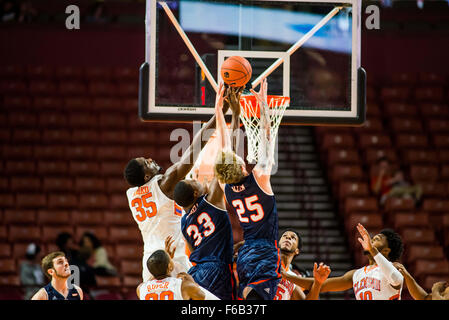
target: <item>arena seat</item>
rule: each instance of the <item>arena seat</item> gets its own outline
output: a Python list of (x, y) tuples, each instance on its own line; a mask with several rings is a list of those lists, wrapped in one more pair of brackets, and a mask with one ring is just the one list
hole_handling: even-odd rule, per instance
[(9, 258), (12, 254), (11, 245), (8, 243), (0, 243), (0, 258)]
[(355, 141), (353, 136), (349, 134), (332, 134), (328, 133), (324, 135), (322, 145), (321, 143), (321, 148), (326, 150), (332, 148), (332, 147), (345, 148), (350, 148), (355, 146)]
[(116, 227), (112, 226), (111, 228), (110, 226), (110, 237), (117, 242), (130, 242), (137, 243), (142, 241), (141, 235), (138, 229), (134, 227)]
[(66, 210), (61, 210), (59, 209), (55, 210), (41, 209), (37, 211), (37, 220), (39, 224), (44, 225), (65, 224), (69, 224), (71, 221), (70, 216), (70, 212)]
[(129, 287), (136, 288), (142, 281), (141, 275), (140, 277), (134, 276), (124, 276), (123, 279), (123, 286), (125, 287)]
[(10, 187), (12, 191), (17, 192), (27, 191), (30, 192), (37, 191), (41, 189), (41, 179), (38, 177), (28, 177), (16, 176), (18, 177), (13, 176), (10, 180)]
[(438, 159), (437, 152), (431, 149), (422, 149), (418, 150), (404, 150), (403, 153), (403, 163), (408, 164), (414, 165), (417, 164), (436, 164), (438, 163)]
[(33, 102), (33, 108), (37, 111), (39, 112), (44, 111), (51, 111), (58, 110), (62, 107), (63, 103), (62, 99), (58, 97), (50, 96), (45, 96), (41, 97), (37, 96), (39, 97), (34, 97)]
[(127, 127), (127, 122), (125, 121), (124, 114), (123, 114), (119, 112), (99, 112), (99, 123), (98, 121), (99, 126), (103, 129), (107, 128), (108, 129), (123, 129)]
[(123, 259), (142, 259), (143, 248), (143, 244), (123, 244), (119, 242), (116, 246), (115, 248), (117, 257), (116, 258), (120, 260)]
[(444, 75), (440, 73), (428, 71), (424, 71), (426, 72), (419, 72), (418, 77), (420, 83), (423, 84), (446, 84), (447, 82)]
[(92, 107), (92, 101), (89, 97), (77, 96), (68, 96), (63, 98), (65, 108), (69, 111), (73, 111), (78, 110), (76, 111), (81, 111), (85, 110), (86, 111), (91, 109)]
[(44, 160), (61, 160), (65, 159), (66, 155), (66, 148), (62, 145), (35, 145), (33, 149), (33, 156), (35, 159)]
[(385, 205), (385, 211), (389, 212), (402, 211), (410, 211), (412, 212), (415, 208), (415, 203), (414, 199), (410, 198), (405, 198), (391, 197), (386, 200)]
[(423, 131), (423, 127), (422, 123), (419, 119), (411, 118), (399, 117), (395, 117), (390, 120), (390, 126), (391, 130), (397, 133), (418, 133)]
[(67, 126), (67, 115), (62, 112), (46, 112), (39, 115), (38, 125), (43, 128), (66, 128)]
[(14, 110), (21, 110), (28, 109), (30, 108), (32, 104), (32, 99), (27, 96), (23, 96), (12, 94), (14, 95), (4, 95), (3, 98), (3, 107), (7, 110), (11, 111)]
[(101, 131), (100, 134), (100, 139), (101, 143), (108, 145), (112, 144), (116, 146), (120, 144), (126, 145), (125, 144), (129, 143), (128, 135), (126, 130), (109, 130), (105, 131)]
[(103, 193), (85, 193), (87, 194), (82, 194), (80, 195), (79, 208), (82, 209), (103, 209), (108, 207), (108, 200), (107, 196)]
[(420, 109), (421, 114), (425, 117), (428, 118), (434, 118), (449, 117), (449, 110), (448, 106), (443, 104), (437, 103), (422, 103)]
[(90, 225), (101, 225), (104, 220), (102, 211), (86, 210), (81, 211), (79, 210), (72, 210), (71, 213), (71, 222), (75, 225), (79, 226)]
[(133, 97), (138, 96), (138, 89), (137, 80), (135, 83), (131, 83), (128, 81), (122, 81), (118, 83), (117, 90), (118, 94), (123, 97)]
[(336, 165), (332, 167), (331, 175), (331, 179), (333, 182), (337, 182), (343, 179), (357, 180), (361, 180), (365, 179), (365, 176), (362, 167), (359, 165)]
[(427, 130), (432, 134), (445, 134), (449, 133), (449, 120), (445, 119), (427, 119), (426, 124)]
[(78, 130), (73, 130), (71, 136), (71, 142), (75, 144), (81, 144), (86, 143), (88, 144), (95, 143), (100, 140), (100, 136), (99, 131), (98, 131), (94, 129), (82, 129)]
[(414, 98), (418, 101), (433, 101), (438, 102), (443, 100), (444, 98), (444, 88), (442, 87), (431, 86), (427, 86), (425, 87), (419, 87), (415, 88), (414, 93)]
[(110, 194), (109, 200), (110, 204), (110, 207), (116, 209), (129, 209), (128, 201), (126, 195), (122, 192), (118, 193), (116, 193)]
[(345, 199), (345, 214), (347, 214), (355, 212), (371, 212), (376, 213), (379, 211), (378, 202), (376, 198), (374, 197), (349, 197)]
[(127, 161), (103, 161), (100, 163), (100, 167), (102, 175), (106, 177), (111, 177), (124, 179), (123, 176), (123, 172)]
[(15, 206), (15, 204), (16, 204), (14, 195), (9, 193), (0, 193), (0, 203), (1, 203), (3, 208), (10, 208)]
[(61, 80), (70, 79), (74, 80), (83, 78), (84, 76), (83, 68), (71, 66), (57, 66), (55, 69), (54, 75), (55, 77), (60, 79)]
[(43, 130), (42, 137), (42, 141), (43, 143), (54, 144), (69, 144), (71, 139), (71, 133), (69, 130), (65, 129), (49, 129), (47, 130)]
[(433, 137), (432, 138), (434, 146), (438, 148), (445, 148), (449, 149), (449, 135), (447, 134), (435, 134), (431, 136)]
[(429, 226), (429, 217), (427, 213), (420, 213), (402, 212), (398, 212), (391, 214), (391, 222), (394, 226), (395, 230), (399, 231), (405, 228), (412, 227), (421, 228)]
[(137, 81), (139, 76), (139, 73), (137, 68), (132, 68), (125, 66), (122, 66), (118, 67), (114, 67), (112, 70), (112, 76), (117, 80), (133, 80)]
[(386, 115), (390, 116), (388, 117), (405, 116), (410, 117), (414, 117), (418, 115), (418, 108), (416, 105), (402, 102), (391, 102), (389, 103), (385, 103), (383, 109)]
[(422, 287), (429, 293), (431, 293), (431, 290), (434, 284), (438, 282), (445, 281), (447, 281), (447, 277), (443, 276), (445, 275), (440, 276), (434, 275), (423, 276)]
[(74, 189), (78, 192), (87, 192), (91, 191), (93, 192), (97, 191), (101, 191), (105, 189), (105, 181), (103, 178), (99, 177), (76, 177), (75, 180)]
[(39, 131), (28, 129), (15, 129), (12, 134), (12, 141), (14, 141), (14, 143), (37, 143), (41, 140), (41, 135)]
[(49, 95), (54, 94), (55, 91), (56, 93), (57, 87), (54, 81), (37, 80), (33, 80), (35, 81), (30, 81), (29, 86), (29, 93), (34, 96), (39, 95)]
[(423, 206), (422, 204), (423, 210), (424, 210), (432, 214), (435, 213), (449, 212), (449, 202), (448, 200), (438, 199), (424, 199), (423, 202)]
[(385, 87), (381, 88), (380, 93), (380, 99), (385, 102), (399, 101), (403, 101), (407, 99), (409, 96), (411, 91), (409, 87), (403, 86), (387, 86), (389, 87)]
[(447, 194), (444, 183), (440, 183), (436, 182), (438, 183), (421, 183), (424, 198), (442, 198), (446, 197)]
[(333, 148), (328, 151), (328, 165), (333, 166), (331, 165), (338, 164), (359, 164), (360, 162), (360, 158), (358, 153), (356, 149), (347, 149)]
[(443, 164), (445, 163), (449, 163), (449, 149), (445, 150), (439, 150), (438, 153), (438, 158), (439, 162)]
[(39, 227), (34, 226), (12, 225), (10, 226), (9, 227), (9, 233), (8, 241), (12, 243), (19, 242), (26, 242), (37, 241), (41, 239), (41, 231)]
[(90, 80), (88, 84), (88, 91), (91, 96), (95, 97), (110, 96), (114, 95), (117, 91), (118, 90), (117, 86), (113, 83), (109, 81), (103, 81), (105, 80), (100, 81), (94, 80), (95, 81)]
[(73, 184), (73, 179), (72, 179), (68, 177), (44, 177), (42, 187), (44, 191), (51, 192), (61, 192), (68, 191), (66, 192), (73, 190), (74, 182)]
[(130, 227), (134, 225), (135, 223), (134, 219), (133, 219), (129, 210), (124, 210), (122, 211), (106, 211), (104, 214), (104, 223), (108, 225), (113, 225), (130, 226)]
[(96, 175), (99, 171), (100, 166), (99, 166), (98, 162), (90, 161), (89, 162), (83, 161), (70, 161), (69, 166), (69, 171), (68, 169), (69, 174), (73, 175), (74, 177), (82, 175), (93, 176), (91, 175)]
[(98, 123), (98, 118), (97, 114), (89, 113), (78, 111), (73, 111), (68, 114), (68, 124), (73, 130), (84, 129), (97, 129)]
[(103, 80), (112, 78), (113, 73), (113, 69), (108, 67), (98, 66), (88, 66), (90, 67), (84, 69), (84, 73), (86, 78), (91, 80), (93, 79), (97, 80), (99, 79)]
[(18, 208), (41, 208), (46, 207), (47, 203), (47, 195), (44, 193), (18, 193), (16, 196), (16, 204)]
[[(102, 160), (122, 160), (127, 157), (126, 156), (126, 150), (127, 150), (125, 146), (120, 146), (114, 145), (116, 146), (100, 146), (96, 148), (96, 155), (97, 159)], [(113, 143), (116, 144), (118, 143)]]
[(395, 135), (396, 143), (396, 147), (401, 148), (426, 148), (428, 145), (428, 140), (426, 135), (422, 134), (406, 134), (400, 133)]
[(5, 209), (4, 212), (4, 222), (8, 224), (34, 224), (36, 221), (36, 211), (34, 210), (23, 210), (9, 209)]
[(122, 260), (120, 264), (120, 266), (121, 274), (126, 275), (137, 276), (141, 276), (142, 272), (142, 259), (137, 259), (139, 260)]
[(10, 80), (6, 81), (2, 80), (4, 81), (0, 81), (0, 93), (3, 94), (24, 94), (28, 92), (28, 86), (26, 82), (22, 80)]
[(65, 148), (65, 156), (67, 159), (74, 160), (90, 160), (95, 159), (96, 152), (96, 148), (94, 146), (90, 145), (70, 145)]
[(389, 135), (385, 134), (373, 134), (365, 133), (367, 134), (363, 134), (359, 135), (359, 145), (362, 149), (373, 148), (390, 148), (392, 145), (392, 143)]
[(411, 165), (410, 168), (410, 176), (414, 182), (421, 182), (425, 181), (436, 182), (438, 179), (439, 175), (438, 171), (439, 171), (437, 166), (435, 165)]
[(48, 197), (48, 204), (47, 208), (52, 209), (65, 209), (76, 208), (78, 205), (78, 197), (72, 193), (50, 193)]
[(100, 288), (117, 288), (121, 286), (121, 282), (119, 277), (100, 276), (96, 276), (97, 287)]
[(54, 175), (67, 174), (69, 168), (66, 161), (38, 161), (37, 166), (37, 173), (40, 175)]
[(339, 187), (339, 196), (341, 200), (342, 200), (348, 197), (365, 197), (369, 195), (369, 188), (367, 183), (365, 182), (351, 182), (341, 181)]
[(354, 129), (354, 133), (358, 134), (365, 133), (369, 133), (378, 134), (383, 132), (384, 130), (382, 122), (380, 118), (376, 118), (370, 117), (371, 118), (367, 119), (363, 125), (359, 127), (355, 127)]
[(36, 166), (34, 161), (26, 160), (21, 160), (17, 161), (6, 161), (6, 163), (5, 170), (11, 174), (14, 175), (18, 175), (27, 174), (31, 175), (35, 173), (36, 171)]
[(56, 225), (50, 226), (44, 225), (42, 228), (42, 235), (41, 240), (45, 243), (51, 243), (55, 244), (55, 241), (60, 233), (65, 232), (69, 233), (73, 235), (74, 233), (74, 229), (71, 225), (65, 224), (67, 225), (62, 225), (54, 226)]
[[(82, 235), (86, 232), (88, 232), (92, 233), (96, 236), (97, 236), (100, 241), (105, 244), (110, 242), (110, 238), (108, 234), (107, 228), (108, 227), (96, 225), (98, 226), (86, 226), (79, 225), (75, 226), (75, 235), (76, 239), (81, 240)], [(74, 217), (74, 214), (72, 214), (72, 217)]]
[[(129, 186), (125, 180), (122, 176), (118, 177), (110, 177), (106, 178), (106, 188), (105, 190), (109, 193), (120, 193), (124, 194), (129, 187)], [(121, 170), (125, 169), (124, 168), (125, 164), (122, 165), (124, 166), (120, 165)]]
[(438, 261), (430, 260), (419, 259), (414, 262), (413, 273), (418, 281), (425, 277), (423, 276), (432, 275), (438, 275), (443, 276), (447, 278), (449, 275), (449, 262), (446, 260), (442, 260)]
[(411, 264), (419, 259), (431, 260), (435, 260), (439, 261), (444, 260), (444, 256), (443, 247), (435, 245), (431, 246), (423, 245), (408, 245), (406, 253), (407, 260), (407, 264)]
[(385, 157), (390, 160), (393, 164), (398, 162), (398, 158), (396, 152), (393, 148), (368, 148), (363, 151), (364, 156), (364, 160), (367, 165), (372, 165), (381, 157)]
[(426, 228), (412, 228), (408, 227), (403, 229), (402, 228), (401, 235), (403, 242), (409, 244), (407, 245), (416, 244), (423, 244), (430, 245), (434, 244), (436, 240), (435, 235), (433, 230), (428, 227)]

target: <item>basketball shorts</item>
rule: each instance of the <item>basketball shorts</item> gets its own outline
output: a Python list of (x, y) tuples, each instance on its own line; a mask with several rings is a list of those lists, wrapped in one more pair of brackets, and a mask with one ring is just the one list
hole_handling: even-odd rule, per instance
[(188, 272), (199, 285), (209, 291), (221, 300), (235, 300), (235, 281), (230, 264), (226, 264), (222, 262), (205, 262), (203, 263), (199, 263), (192, 267)]
[(238, 295), (241, 300), (243, 297), (243, 291), (245, 287), (249, 286), (253, 289), (265, 300), (273, 300), (277, 290), (277, 287), (281, 280), (281, 272), (280, 253), (277, 247), (277, 242), (264, 239), (257, 239), (255, 240), (246, 240), (244, 245), (239, 250), (237, 258), (237, 272), (239, 279), (239, 286)]

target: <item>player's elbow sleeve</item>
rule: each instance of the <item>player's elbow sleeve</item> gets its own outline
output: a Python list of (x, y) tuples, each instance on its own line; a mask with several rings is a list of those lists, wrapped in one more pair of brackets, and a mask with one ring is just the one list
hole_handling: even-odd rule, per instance
[(390, 276), (391, 285), (396, 286), (398, 286), (402, 284), (404, 279), (403, 275), (398, 271), (397, 270), (393, 272), (392, 273)]

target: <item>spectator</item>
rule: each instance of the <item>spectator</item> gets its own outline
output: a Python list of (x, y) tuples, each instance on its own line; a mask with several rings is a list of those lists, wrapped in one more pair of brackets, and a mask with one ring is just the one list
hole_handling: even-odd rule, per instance
[(30, 0), (25, 0), (21, 2), (20, 7), (20, 12), (18, 18), (18, 22), (23, 23), (28, 23), (33, 21), (37, 15), (37, 11), (36, 10), (33, 6)]
[(104, 0), (96, 0), (94, 4), (90, 7), (88, 15), (86, 21), (92, 23), (104, 23), (108, 22), (107, 11), (106, 6), (105, 8)]
[(376, 162), (376, 166), (375, 170), (372, 170), (371, 177), (371, 189), (374, 194), (378, 196), (381, 204), (384, 204), (388, 194), (390, 192), (395, 181), (393, 180), (391, 164), (389, 160), (385, 157), (379, 157)]
[(36, 243), (32, 243), (28, 245), (25, 256), (26, 260), (21, 263), (20, 268), (20, 280), (22, 285), (24, 289), (24, 299), (29, 300), (41, 287), (45, 282), (44, 275), (42, 271), (38, 255), (39, 255), (41, 249)]
[(109, 261), (106, 249), (102, 245), (100, 241), (94, 234), (89, 232), (85, 232), (82, 237), (80, 243), (80, 251), (85, 252), (87, 256), (93, 260), (91, 264), (95, 271), (95, 274), (103, 276), (113, 276), (117, 275), (116, 269)]
[(420, 202), (422, 194), (422, 187), (419, 185), (412, 185), (407, 181), (405, 180), (403, 172), (401, 170), (397, 170), (394, 174), (391, 180), (391, 189), (386, 196), (386, 198), (398, 197), (401, 198), (414, 198), (415, 204)]
[(19, 5), (16, 0), (6, 0), (2, 2), (1, 3), (0, 12), (0, 16), (1, 22), (8, 22), (14, 21), (18, 20), (20, 8), (19, 10)]
[(74, 241), (72, 235), (66, 232), (64, 232), (59, 234), (56, 240), (56, 244), (60, 250), (64, 253), (68, 260), (70, 265), (74, 265), (78, 267), (80, 272), (80, 286), (84, 292), (89, 293), (91, 288), (96, 286), (96, 282), (94, 269), (88, 265), (87, 260), (88, 258), (85, 253), (79, 250)]

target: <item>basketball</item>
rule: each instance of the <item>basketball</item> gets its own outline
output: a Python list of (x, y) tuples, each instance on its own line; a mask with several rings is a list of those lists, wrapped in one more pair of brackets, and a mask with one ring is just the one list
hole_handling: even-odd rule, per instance
[(227, 84), (232, 87), (241, 87), (245, 85), (251, 78), (252, 72), (252, 68), (248, 60), (240, 56), (231, 56), (222, 63), (221, 69), (221, 73), (223, 81)]

